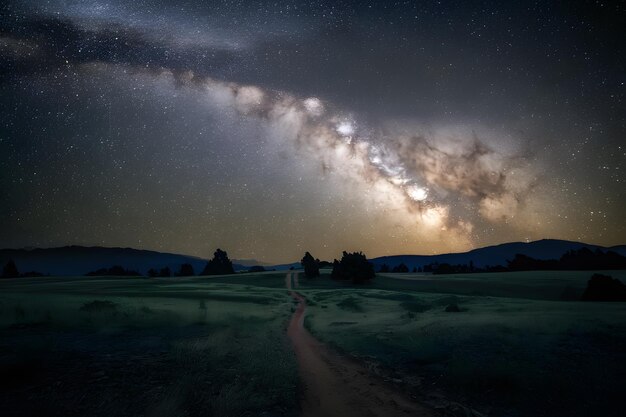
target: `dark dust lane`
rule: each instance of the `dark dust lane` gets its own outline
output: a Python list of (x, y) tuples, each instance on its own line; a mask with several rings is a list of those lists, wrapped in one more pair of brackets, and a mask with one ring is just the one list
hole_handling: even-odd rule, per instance
[[(288, 328), (288, 335), (292, 342), (297, 359), (301, 378), (305, 387), (302, 403), (302, 416), (339, 416), (346, 417), (411, 415), (412, 416), (436, 416), (433, 411), (413, 401), (378, 379), (371, 376), (365, 368), (356, 361), (340, 356), (315, 339), (303, 326), (306, 307), (306, 301), (301, 295), (292, 290), (291, 295), (300, 302), (293, 315)], [(297, 282), (297, 273), (287, 273), (286, 280), (287, 288), (291, 290), (293, 282)]]

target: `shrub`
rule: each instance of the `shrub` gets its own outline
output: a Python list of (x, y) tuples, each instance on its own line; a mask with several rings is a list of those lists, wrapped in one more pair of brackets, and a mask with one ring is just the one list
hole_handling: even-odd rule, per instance
[(588, 286), (583, 294), (581, 299), (584, 301), (626, 301), (626, 286), (619, 280), (603, 274), (594, 274), (588, 282)]

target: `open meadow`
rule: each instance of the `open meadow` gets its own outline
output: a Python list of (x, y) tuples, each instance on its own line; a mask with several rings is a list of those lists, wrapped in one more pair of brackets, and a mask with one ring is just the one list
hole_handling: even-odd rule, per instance
[(49, 415), (70, 416), (183, 416), (190, 415), (241, 416), (250, 415), (285, 416), (294, 415), (297, 407), (297, 370), (285, 331), (293, 302), (285, 290), (218, 282), (219, 278), (161, 279), (100, 277), (43, 278), (0, 280), (0, 368), (2, 372), (0, 400), (3, 416)]
[[(626, 304), (571, 301), (561, 300), (580, 297), (592, 272), (536, 271), (530, 272), (471, 274), (460, 275), (380, 274), (371, 284), (358, 288), (345, 288), (323, 276), (316, 280), (300, 280), (299, 292), (308, 300), (308, 313), (305, 324), (314, 336), (342, 352), (359, 358), (370, 365), (370, 369), (427, 403), (442, 409), (459, 409), (459, 416), (473, 410), (489, 416), (619, 416), (623, 411), (620, 405), (626, 379)], [(604, 272), (623, 281), (626, 275), (624, 271)]]
[[(144, 415), (287, 416), (299, 414), (302, 389), (296, 360), (285, 332), (296, 303), (285, 288), (290, 285), (306, 299), (305, 325), (316, 338), (342, 354), (354, 357), (387, 384), (437, 410), (441, 415), (560, 416), (619, 416), (626, 372), (626, 304), (566, 301), (580, 296), (592, 272), (532, 272), (453, 275), (381, 274), (370, 283), (358, 286), (332, 281), (325, 270), (320, 278), (308, 279), (298, 273), (286, 283), (285, 273), (240, 274), (227, 276), (178, 278), (52, 277), (6, 279), (0, 281), (0, 369), (3, 373), (0, 401), (5, 416), (42, 415)], [(626, 273), (612, 270), (609, 274), (624, 281)]]

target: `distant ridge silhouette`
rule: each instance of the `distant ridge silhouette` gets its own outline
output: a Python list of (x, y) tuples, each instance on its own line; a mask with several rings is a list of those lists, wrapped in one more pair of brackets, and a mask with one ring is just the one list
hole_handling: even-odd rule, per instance
[[(207, 259), (179, 254), (129, 248), (96, 246), (90, 247), (72, 245), (52, 248), (2, 249), (0, 253), (0, 265), (4, 265), (9, 259), (13, 259), (20, 271), (38, 271), (45, 274), (56, 275), (83, 275), (88, 272), (117, 265), (146, 274), (149, 269), (169, 267), (171, 271), (178, 271), (183, 263), (191, 264), (194, 270), (198, 273), (206, 266)], [(433, 255), (399, 255), (374, 258), (370, 260), (378, 269), (383, 263), (391, 267), (403, 263), (411, 270), (434, 262), (454, 264), (468, 264), (471, 260), (476, 267), (504, 265), (518, 253), (538, 259), (558, 259), (568, 250), (575, 250), (586, 247), (592, 250), (599, 249), (603, 251), (611, 250), (620, 254), (626, 256), (626, 245), (606, 247), (578, 242), (552, 239), (545, 239), (527, 243), (523, 242), (506, 243), (472, 250), (468, 252)], [(233, 266), (236, 271), (247, 270), (250, 265), (263, 265), (267, 269), (286, 270), (291, 267), (300, 268), (300, 262), (273, 265), (255, 260), (245, 260), (243, 265), (234, 260)]]
[[(179, 271), (182, 264), (191, 264), (195, 271), (202, 271), (208, 260), (197, 257), (139, 249), (115, 247), (110, 248), (104, 247), (65, 246), (54, 248), (15, 249), (0, 249), (0, 265), (4, 265), (9, 259), (13, 259), (20, 270), (33, 270), (52, 275), (84, 275), (88, 272), (110, 267), (114, 265), (119, 265), (126, 269), (133, 270), (146, 275), (150, 268), (160, 269), (168, 266), (172, 272)], [(240, 265), (233, 265), (236, 270), (247, 269)]]
[(597, 249), (604, 251), (613, 251), (626, 257), (626, 245), (607, 247), (579, 242), (553, 239), (543, 239), (538, 241), (528, 242), (513, 242), (478, 248), (467, 252), (432, 255), (402, 255), (386, 256), (370, 259), (377, 268), (386, 263), (390, 267), (403, 263), (411, 269), (415, 267), (421, 267), (435, 262), (453, 264), (468, 264), (471, 260), (476, 267), (501, 265), (506, 266), (508, 260), (512, 260), (516, 254), (522, 254), (537, 259), (558, 259), (566, 252), (570, 250), (576, 250), (586, 247), (593, 251)]

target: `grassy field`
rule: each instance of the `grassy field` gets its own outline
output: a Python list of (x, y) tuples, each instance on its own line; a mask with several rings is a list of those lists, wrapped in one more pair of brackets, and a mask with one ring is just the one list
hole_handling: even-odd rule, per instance
[[(0, 406), (4, 416), (32, 415), (235, 416), (286, 416), (298, 414), (298, 379), (296, 363), (284, 329), (295, 305), (285, 288), (285, 272), (225, 276), (158, 279), (136, 278), (58, 277), (0, 280)], [(626, 304), (566, 301), (580, 296), (592, 272), (537, 272), (435, 276), (419, 274), (378, 275), (372, 283), (356, 287), (330, 280), (325, 270), (323, 276), (309, 281), (300, 274), (297, 290), (308, 299), (306, 325), (317, 338), (365, 362), (369, 368), (400, 388), (433, 405), (449, 411), (453, 403), (494, 416), (620, 416), (626, 369)], [(607, 273), (626, 282), (625, 270)], [(460, 312), (445, 312), (452, 303), (457, 305)]]
[[(316, 337), (340, 350), (369, 362), (371, 369), (432, 404), (443, 407), (452, 400), (489, 415), (502, 416), (622, 416), (621, 402), (626, 376), (626, 303), (588, 303), (573, 301), (560, 301), (564, 292), (570, 296), (581, 293), (592, 272), (526, 272), (520, 273), (429, 276), (414, 274), (394, 274), (378, 276), (373, 283), (359, 288), (345, 288), (324, 276), (314, 280), (300, 279), (299, 292), (310, 301), (306, 325)], [(608, 273), (625, 281), (624, 271), (613, 271)], [(461, 312), (445, 312), (449, 304), (456, 304)]]
[(0, 280), (0, 370), (2, 374), (0, 400), (3, 415), (109, 416), (113, 415), (178, 416), (208, 415), (223, 416), (284, 416), (297, 414), (297, 374), (295, 361), (284, 330), (294, 303), (282, 287), (249, 286), (246, 282), (284, 280), (284, 273), (276, 276), (266, 274), (233, 281), (231, 277), (172, 279), (54, 277)]

